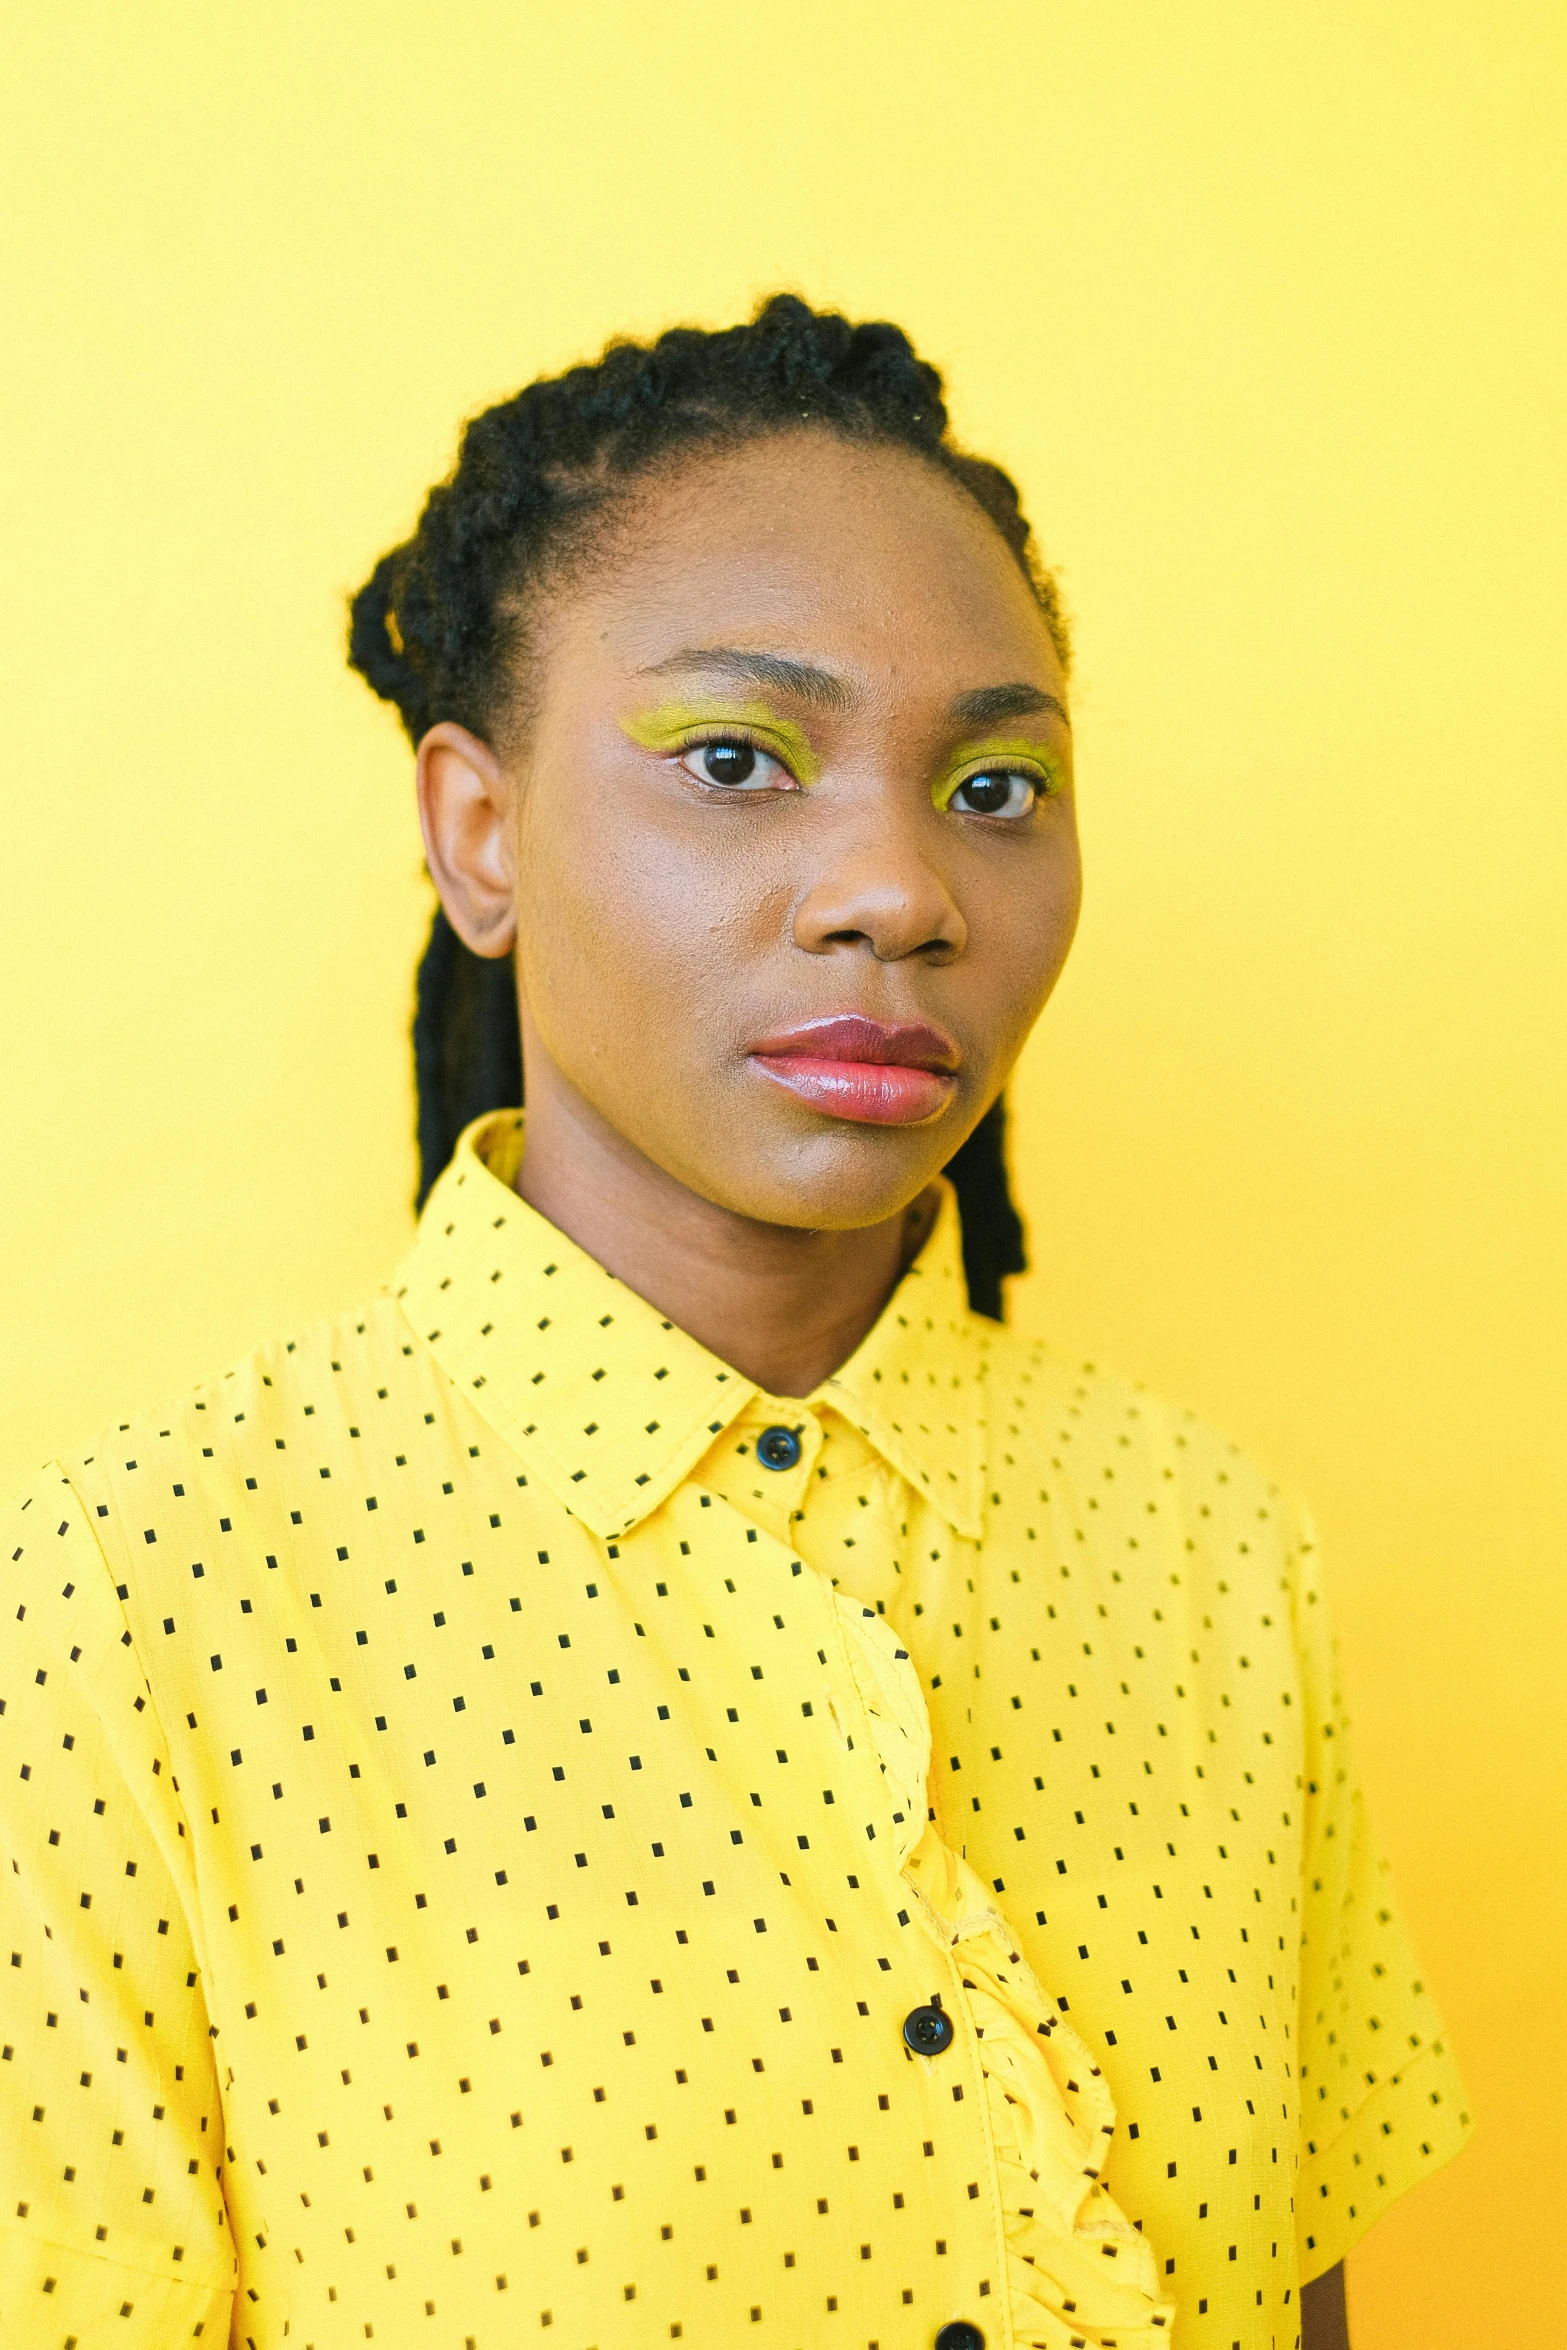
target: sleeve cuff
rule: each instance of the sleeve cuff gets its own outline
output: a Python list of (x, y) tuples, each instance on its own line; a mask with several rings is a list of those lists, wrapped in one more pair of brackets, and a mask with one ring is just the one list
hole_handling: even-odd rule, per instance
[(1297, 2194), (1297, 2225), (1301, 2281), (1307, 2283), (1337, 2265), (1393, 2202), (1460, 2152), (1472, 2127), (1458, 2071), (1442, 2043), (1434, 2043), (1398, 2075), (1378, 2086), (1352, 2114), (1329, 2144), (1316, 2148), (1303, 2158)]

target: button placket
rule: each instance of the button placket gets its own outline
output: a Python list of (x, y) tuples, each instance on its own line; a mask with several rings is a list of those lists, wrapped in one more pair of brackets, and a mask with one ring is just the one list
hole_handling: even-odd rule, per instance
[[(912, 1730), (914, 1707), (928, 1725), (928, 1708), (911, 1657), (886, 1619), (838, 1594), (832, 1594), (845, 1680), (841, 1693), (843, 1717), (854, 1721), (867, 1766), (873, 1764), (888, 1843), (884, 1858), (892, 1867), (886, 1895), (901, 1895), (911, 1915), (938, 1952), (947, 1980), (939, 2009), (931, 1998), (924, 2005), (947, 2021), (951, 2034), (939, 2052), (914, 2051), (900, 2025), (908, 2058), (924, 2076), (927, 2091), (938, 2081), (962, 2106), (960, 2130), (971, 2138), (970, 2164), (983, 2185), (983, 2229), (988, 2240), (986, 2266), (1005, 2283), (1008, 2272), (1004, 2217), (986, 2077), (964, 1973), (962, 1943), (967, 1934), (989, 1931), (994, 1913), (989, 1906), (953, 1925), (933, 1904), (908, 1867), (912, 1854), (900, 1860), (895, 1814), (911, 1800), (920, 1807), (903, 1824), (913, 1846), (925, 1835), (924, 1798), (929, 1778), (928, 1750), (917, 1786), (918, 1757), (907, 1756), (910, 1783), (905, 1794), (890, 1770), (888, 1740), (905, 1741)], [(869, 1644), (893, 1675), (893, 1685), (882, 1685), (867, 1656), (863, 1679), (852, 1654), (857, 1641)], [(899, 1724), (899, 1697), (909, 1718)], [(882, 1720), (872, 1718), (873, 1692)], [(945, 2127), (954, 2127), (948, 2110)]]
[[(891, 1622), (834, 1587), (831, 1576), (793, 1550), (785, 1538), (796, 1610), (809, 1589), (811, 1605), (799, 1623), (790, 1611), (790, 1632), (805, 1632), (814, 1650), (825, 1651), (817, 1715), (842, 1756), (829, 1840), (843, 1857), (831, 1865), (866, 1869), (888, 1921), (902, 1909), (927, 1953), (922, 1964), (899, 1918), (897, 1972), (887, 1980), (883, 2029), (894, 2034), (919, 2081), (918, 2100), (940, 2124), (945, 2174), (973, 2237), (968, 2251), (975, 2275), (1007, 2280), (1004, 2225), (980, 2044), (951, 1931), (903, 1869), (904, 1840), (923, 1835), (929, 1772), (911, 1752), (904, 1767), (889, 1769), (887, 1739), (900, 1755), (909, 1738), (920, 1748), (928, 1742), (929, 1709), (913, 1659)], [(952, 2025), (952, 2039), (938, 2055), (916, 2054), (902, 2035), (913, 2004), (938, 2007)], [(756, 1434), (775, 1424), (766, 1399), (757, 1399), (731, 1436), (727, 1467), (733, 1468), (735, 1441), (754, 1445)], [(767, 1473), (758, 1466), (746, 1484), (776, 1491), (801, 1477), (801, 1470)], [(768, 1517), (747, 1494), (728, 1505), (764, 1533)], [(937, 1953), (939, 1994), (931, 1996), (929, 1959)], [(802, 1866), (802, 1874), (816, 1875), (826, 1850)], [(806, 1477), (815, 1469), (815, 1453), (808, 1451), (802, 1464)], [(983, 2183), (971, 2202), (964, 2189), (970, 2181)], [(860, 1841), (867, 1824), (874, 1839)]]
[[(803, 1507), (822, 1443), (820, 1424), (808, 1411), (796, 1410), (784, 1418), (779, 1399), (756, 1398), (694, 1473), (700, 1479), (705, 1469), (712, 1488), (749, 1521), (774, 1538), (788, 1542), (788, 1530)], [(769, 1462), (761, 1447), (767, 1438), (788, 1439), (796, 1449), (793, 1461), (782, 1458), (783, 1443), (774, 1446), (780, 1457)]]

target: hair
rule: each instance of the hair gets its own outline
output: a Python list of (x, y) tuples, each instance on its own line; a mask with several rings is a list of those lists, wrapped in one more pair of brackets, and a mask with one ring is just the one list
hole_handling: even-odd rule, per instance
[[(854, 323), (783, 293), (762, 301), (751, 321), (719, 331), (673, 328), (648, 345), (614, 341), (597, 361), (536, 382), (468, 422), (451, 476), (431, 491), (413, 535), (382, 558), (352, 602), (348, 660), (378, 696), (395, 705), (411, 743), (445, 719), (495, 743), (524, 704), (528, 621), (546, 585), (589, 554), (640, 478), (698, 451), (711, 453), (778, 432), (816, 428), (846, 441), (897, 448), (921, 458), (964, 490), (998, 530), (1034, 595), (1064, 664), (1070, 649), (1056, 584), (1037, 556), (1015, 484), (998, 466), (964, 452), (951, 438), (940, 378), (893, 323)], [(467, 1122), (523, 1100), (523, 1074), (513, 963), (474, 956), (438, 910), (417, 975), (413, 1031), (421, 1208)], [(1003, 1278), (1025, 1268), (1023, 1229), (1007, 1188), (1003, 1105), (998, 1099), (946, 1167), (960, 1204), (966, 1281), (973, 1310), (1000, 1319)]]

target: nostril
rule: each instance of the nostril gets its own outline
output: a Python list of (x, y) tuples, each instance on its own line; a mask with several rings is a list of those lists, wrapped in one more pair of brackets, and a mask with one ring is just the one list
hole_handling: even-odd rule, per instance
[(809, 888), (795, 909), (791, 926), (796, 945), (814, 953), (867, 949), (879, 963), (892, 963), (907, 957), (959, 952), (967, 936), (965, 920), (942, 876), (924, 867), (912, 873), (890, 871), (882, 855), (861, 865), (852, 860)]

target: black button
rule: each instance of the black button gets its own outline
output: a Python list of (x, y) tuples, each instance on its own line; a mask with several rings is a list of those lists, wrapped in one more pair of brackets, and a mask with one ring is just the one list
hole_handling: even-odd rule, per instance
[(756, 1453), (763, 1465), (775, 1471), (791, 1469), (798, 1464), (802, 1453), (800, 1437), (793, 1429), (780, 1425), (774, 1425), (763, 1431), (756, 1444)]
[(902, 2029), (906, 2045), (916, 2054), (932, 2056), (942, 2053), (951, 2045), (954, 2037), (954, 2027), (949, 2016), (939, 2007), (932, 2004), (917, 2007), (905, 2018)]
[(934, 2350), (985, 2350), (985, 2338), (980, 2328), (967, 2320), (959, 2319), (943, 2325), (936, 2334)]

